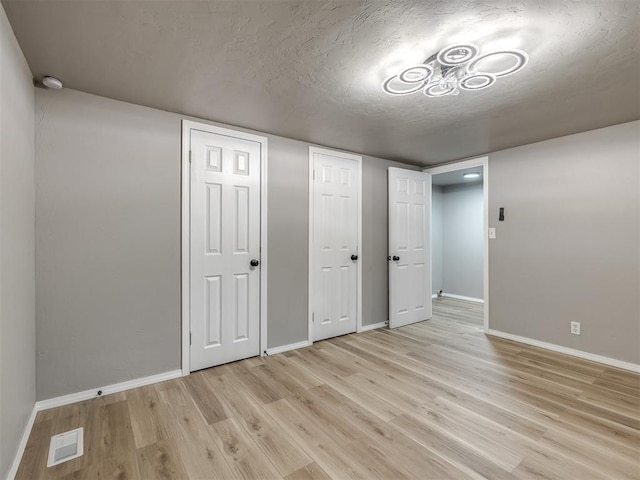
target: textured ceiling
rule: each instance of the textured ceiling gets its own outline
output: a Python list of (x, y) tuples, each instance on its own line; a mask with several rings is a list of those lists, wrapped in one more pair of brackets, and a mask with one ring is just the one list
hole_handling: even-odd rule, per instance
[[(5, 9), (36, 79), (45, 74), (59, 77), (68, 88), (361, 153), (425, 165), (434, 164), (632, 120), (640, 118), (640, 2), (616, 0), (418, 1), (197, 1), (46, 1), (4, 0)], [(455, 42), (476, 42), (485, 52), (500, 48), (519, 48), (529, 52), (530, 62), (522, 72), (500, 80), (493, 88), (452, 97), (430, 98), (420, 95), (393, 98), (381, 92), (380, 82), (401, 67), (408, 66)]]

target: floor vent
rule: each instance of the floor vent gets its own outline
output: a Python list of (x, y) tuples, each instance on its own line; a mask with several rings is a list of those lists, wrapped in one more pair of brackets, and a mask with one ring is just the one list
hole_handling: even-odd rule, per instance
[(56, 435), (51, 438), (47, 467), (54, 466), (80, 456), (83, 454), (83, 429), (81, 426), (80, 428)]

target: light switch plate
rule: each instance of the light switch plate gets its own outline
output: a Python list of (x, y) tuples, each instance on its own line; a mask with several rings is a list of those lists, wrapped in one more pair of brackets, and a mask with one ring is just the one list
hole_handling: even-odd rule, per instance
[(488, 229), (489, 233), (489, 239), (496, 239), (496, 228), (490, 228)]

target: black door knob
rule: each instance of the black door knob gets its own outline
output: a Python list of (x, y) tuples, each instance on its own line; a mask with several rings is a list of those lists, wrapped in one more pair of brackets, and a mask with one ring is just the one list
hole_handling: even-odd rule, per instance
[(398, 256), (393, 256), (393, 260), (397, 262), (398, 261), (400, 260), (400, 257)]
[(259, 262), (260, 263), (257, 259), (253, 259), (250, 261), (250, 265), (253, 267), (255, 267), (259, 266)]
[(353, 261), (357, 261), (358, 259), (358, 255), (354, 254), (351, 255), (351, 260)]

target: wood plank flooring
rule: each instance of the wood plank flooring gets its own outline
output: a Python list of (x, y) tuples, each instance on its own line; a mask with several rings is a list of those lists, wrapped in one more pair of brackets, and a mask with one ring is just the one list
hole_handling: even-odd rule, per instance
[[(264, 358), (255, 358), (194, 373), (190, 376), (38, 413), (18, 474), (18, 479), (254, 479), (476, 479), (640, 479), (640, 375), (482, 334), (482, 305), (443, 297), (434, 300), (434, 319), (395, 330), (381, 329), (319, 342), (310, 347)], [(85, 455), (63, 464), (45, 468), (50, 436), (80, 426), (85, 428)]]

